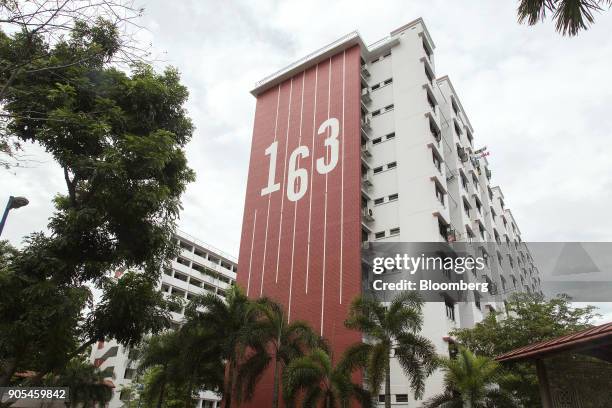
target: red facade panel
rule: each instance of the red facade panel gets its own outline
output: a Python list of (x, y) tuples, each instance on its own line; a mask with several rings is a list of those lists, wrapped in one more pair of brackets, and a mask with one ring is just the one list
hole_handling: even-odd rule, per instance
[[(355, 46), (301, 72), (259, 95), (257, 101), (240, 249), (238, 282), (253, 299), (264, 295), (275, 299), (285, 306), (290, 320), (302, 319), (327, 338), (337, 356), (349, 345), (361, 340), (360, 334), (346, 329), (343, 325), (351, 300), (361, 292), (360, 225), (360, 48)], [(265, 376), (252, 402), (244, 405), (255, 407), (270, 406), (272, 393), (271, 376)]]

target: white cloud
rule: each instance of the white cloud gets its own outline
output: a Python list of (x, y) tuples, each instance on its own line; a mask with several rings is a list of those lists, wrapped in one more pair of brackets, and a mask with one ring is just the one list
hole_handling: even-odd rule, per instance
[[(358, 29), (368, 43), (374, 42), (394, 29), (422, 15), (436, 44), (437, 73), (450, 75), (476, 131), (476, 144), (489, 146), (494, 182), (501, 185), (526, 240), (541, 241), (587, 240), (612, 242), (612, 221), (607, 215), (612, 196), (612, 179), (607, 152), (612, 151), (612, 120), (605, 110), (612, 104), (612, 82), (606, 79), (612, 60), (612, 13), (600, 14), (595, 25), (577, 38), (564, 38), (555, 33), (550, 22), (533, 28), (517, 25), (514, 2), (389, 1), (374, 7), (372, 2), (343, 0), (336, 2), (316, 0), (312, 1), (214, 2), (210, 1), (148, 2), (143, 23), (150, 30), (142, 35), (165, 61), (161, 62), (178, 66), (191, 93), (188, 109), (198, 129), (187, 148), (190, 165), (196, 170), (198, 179), (187, 190), (180, 227), (198, 237), (235, 255), (238, 251), (255, 100), (249, 93), (254, 82), (346, 33)], [(55, 193), (63, 190), (61, 171), (49, 162), (36, 168), (20, 170), (16, 176), (1, 174), (0, 191), (29, 196), (33, 204), (12, 214), (4, 234), (16, 243), (27, 233), (44, 227), (52, 209), (50, 201)], [(34, 150), (39, 157), (47, 157), (39, 150)]]

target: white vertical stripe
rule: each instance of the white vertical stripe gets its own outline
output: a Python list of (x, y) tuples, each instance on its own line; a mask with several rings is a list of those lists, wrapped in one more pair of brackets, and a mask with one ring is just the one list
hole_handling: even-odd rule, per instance
[(307, 254), (306, 273), (306, 277), (305, 292), (308, 293), (309, 281), (310, 252), (311, 238), (311, 222), (312, 202), (312, 198), (314, 194), (313, 188), (314, 168), (315, 145), (316, 123), (317, 94), (318, 80), (318, 63), (315, 69), (315, 86), (314, 88), (315, 92), (314, 99), (313, 120), (312, 141), (311, 148), (312, 152), (311, 157), (310, 188), (309, 207), (308, 233), (307, 244)]
[(287, 127), (286, 133), (285, 152), (284, 160), (283, 179), (281, 187), (281, 193), (282, 191), (281, 199), (280, 220), (279, 224), (278, 241), (277, 255), (276, 266), (275, 283), (278, 283), (279, 260), (280, 254), (280, 249), (282, 230), (283, 213), (284, 205), (285, 187), (286, 189), (285, 183), (287, 164), (288, 143), (291, 111), (292, 94), (293, 80), (292, 76), (290, 84), (290, 91), (288, 108)]
[[(326, 246), (327, 224), (327, 212), (328, 190), (328, 173), (326, 173), (325, 176), (324, 210), (323, 243), (323, 258), (322, 281), (321, 313), (321, 322), (320, 333), (322, 337), (323, 335), (324, 310), (325, 298), (325, 286), (326, 264)], [(327, 119), (331, 118), (330, 117), (330, 112), (331, 84), (331, 69), (332, 61), (330, 56), (329, 62), (328, 79), (328, 100)], [(326, 157), (327, 155), (327, 149), (326, 151)]]
[(345, 130), (344, 126), (345, 106), (345, 73), (346, 55), (346, 51), (343, 51), (342, 87), (342, 111), (341, 130), (342, 134), (341, 139), (341, 194), (340, 209), (341, 213), (340, 220), (340, 263), (339, 272), (340, 276), (339, 289), (339, 303), (342, 304), (343, 290), (343, 229), (344, 223), (343, 219), (344, 211), (344, 206), (343, 202), (344, 194), (344, 166), (345, 154), (344, 140)]
[[(291, 313), (292, 291), (293, 274), (294, 264), (295, 235), (296, 223), (298, 201), (295, 202), (294, 208), (293, 229), (290, 272), (289, 293), (288, 310), (287, 317), (287, 321), (290, 322)], [(303, 114), (304, 91), (305, 81), (305, 77), (306, 71), (303, 72), (302, 87), (301, 96), (300, 115), (300, 119), (298, 139), (298, 146), (301, 145)]]
[[(267, 244), (269, 218), (270, 204), (272, 193), (268, 194), (268, 200), (266, 220), (266, 225), (264, 241), (264, 245), (262, 267), (261, 283), (260, 292), (260, 296), (264, 295), (263, 294), (263, 286), (265, 271), (265, 267)], [(276, 114), (275, 118), (274, 141), (278, 140), (277, 139), (278, 112), (279, 108), (280, 100), (281, 84), (278, 84), (278, 92)]]
[(248, 273), (247, 288), (247, 297), (249, 294), (251, 278), (251, 273), (252, 259), (254, 243), (257, 214), (257, 210), (255, 210), (254, 215), (253, 228), (251, 245), (249, 261)]

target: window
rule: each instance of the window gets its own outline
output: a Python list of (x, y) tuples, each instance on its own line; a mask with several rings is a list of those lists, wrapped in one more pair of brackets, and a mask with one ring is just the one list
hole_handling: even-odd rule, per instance
[(395, 138), (395, 132), (393, 132), (386, 135), (386, 140), (389, 140)]
[(436, 168), (440, 171), (441, 171), (441, 161), (433, 149), (432, 150), (432, 156), (433, 162)]
[(482, 240), (484, 241), (485, 239), (485, 230), (482, 224), (480, 222), (479, 224), (479, 232)]
[(391, 236), (395, 235), (399, 235), (400, 233), (400, 227), (397, 227), (390, 229), (390, 234)]
[(373, 172), (374, 174), (382, 172), (383, 168), (384, 167), (380, 166), (375, 168), (374, 167)]
[(446, 317), (450, 319), (451, 320), (455, 321), (455, 313), (454, 304), (449, 300), (445, 300), (445, 305)]
[(461, 181), (463, 187), (466, 191), (468, 188), (468, 180), (466, 176), (462, 173), (460, 173)]
[(460, 128), (457, 122), (454, 122), (454, 126), (455, 132), (459, 138), (461, 137), (461, 133), (462, 133)]
[(383, 57), (383, 59), (391, 56), (391, 51), (389, 51), (389, 52), (381, 57), (382, 59)]
[(394, 109), (394, 104), (389, 105), (385, 106), (385, 111), (389, 111)]
[(435, 112), (436, 103), (432, 96), (431, 96), (429, 92), (427, 92), (427, 99), (428, 103), (433, 111)]
[(502, 289), (505, 293), (506, 289), (506, 279), (502, 276), (501, 279)]
[(431, 58), (431, 52), (429, 48), (424, 39), (423, 40), (422, 45), (426, 55), (427, 55), (428, 58)]
[(430, 83), (433, 83), (434, 79), (434, 78), (431, 72), (426, 67), (424, 68), (425, 74), (427, 78)]
[(376, 239), (380, 239), (385, 237), (385, 231), (383, 231), (375, 233), (375, 237)]
[(392, 83), (393, 81), (393, 79), (391, 78), (388, 79), (383, 82), (384, 85), (388, 85)]
[(399, 196), (398, 193), (394, 193), (396, 194), (392, 194), (388, 196), (388, 200), (390, 201), (394, 201), (398, 199)]
[(378, 398), (378, 401), (381, 402), (385, 402), (385, 394), (380, 394)]
[(190, 262), (186, 259), (181, 257), (178, 257), (176, 261), (178, 263), (184, 265), (188, 267), (190, 266)]
[(459, 110), (454, 97), (452, 97), (451, 100), (452, 107), (453, 111), (457, 117), (459, 114)]
[(380, 138), (377, 138), (372, 140), (372, 144), (377, 144), (382, 142), (382, 138), (378, 137)]
[(377, 85), (373, 85), (371, 88), (372, 92), (373, 91), (377, 89), (380, 88), (380, 84), (375, 84)]
[(391, 169), (397, 167), (397, 162), (393, 161), (395, 162), (391, 162), (387, 164), (387, 169)]
[(180, 244), (179, 244), (181, 248), (186, 250), (190, 252), (193, 252), (194, 247), (185, 242), (181, 240), (180, 239)]
[(124, 378), (127, 379), (132, 379), (134, 375), (136, 370), (132, 368), (126, 368), (124, 374)]
[(174, 277), (176, 279), (186, 282), (188, 277), (186, 277), (188, 276), (177, 272), (175, 272)]
[(406, 394), (396, 394), (396, 402), (408, 402), (408, 395)]
[(463, 208), (465, 212), (468, 217), (470, 216), (470, 207), (468, 202), (464, 199), (463, 200)]
[(480, 310), (481, 310), (481, 305), (480, 296), (478, 292), (476, 291), (474, 291), (475, 306)]
[(377, 205), (384, 203), (384, 198), (378, 198), (374, 200), (374, 204)]
[(203, 258), (206, 258), (207, 256), (206, 252), (203, 251), (197, 248), (196, 247), (194, 252), (196, 256), (197, 255)]
[(439, 184), (435, 184), (435, 193), (438, 200), (443, 205), (445, 204), (444, 195), (445, 195), (441, 188), (437, 185)]
[(440, 217), (438, 217), (438, 222), (439, 232), (442, 237), (446, 240), (448, 239), (449, 233), (448, 229), (449, 230), (448, 226), (444, 223)]
[(377, 111), (373, 111), (372, 114), (373, 117), (380, 115), (381, 111), (379, 110), (375, 110)]

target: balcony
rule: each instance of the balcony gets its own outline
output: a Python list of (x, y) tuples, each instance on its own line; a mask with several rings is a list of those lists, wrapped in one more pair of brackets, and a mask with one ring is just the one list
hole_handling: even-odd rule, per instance
[(364, 78), (368, 78), (370, 77), (370, 73), (368, 69), (367, 70), (367, 66), (363, 65), (361, 67), (361, 74)]
[(362, 210), (362, 219), (369, 223), (373, 222), (375, 219), (373, 215), (373, 211), (371, 208), (363, 207)]
[(364, 143), (366, 144), (361, 145), (361, 157), (366, 160), (370, 160), (372, 156), (372, 154), (370, 148), (369, 142)]
[(362, 102), (366, 103), (364, 104), (369, 104), (371, 101), (371, 93), (368, 88), (363, 88), (361, 98), (362, 96)]
[(367, 117), (366, 117), (361, 120), (361, 128), (366, 131), (370, 130), (371, 128), (371, 119)]
[(366, 188), (367, 189), (371, 188), (373, 185), (372, 178), (368, 175), (362, 175), (362, 186)]

